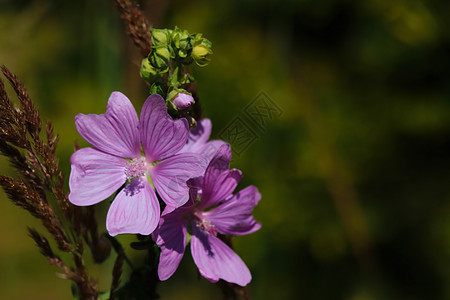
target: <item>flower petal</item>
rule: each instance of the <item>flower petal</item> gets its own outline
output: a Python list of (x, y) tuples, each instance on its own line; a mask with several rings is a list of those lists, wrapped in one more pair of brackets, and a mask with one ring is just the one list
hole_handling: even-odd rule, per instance
[(180, 152), (182, 153), (186, 153), (190, 152), (195, 153), (201, 153), (207, 160), (209, 162), (221, 147), (227, 143), (221, 140), (213, 140), (208, 142), (211, 132), (212, 125), (210, 119), (203, 119), (199, 121), (198, 120), (196, 129), (190, 131), (189, 136), (187, 142)]
[(252, 211), (259, 201), (261, 196), (256, 187), (252, 186), (249, 186), (236, 194), (212, 210), (202, 213), (201, 216), (215, 226), (215, 228), (219, 233), (229, 235), (242, 235), (251, 233), (257, 231), (261, 227), (260, 223), (256, 222), (252, 215)]
[(189, 187), (187, 182), (190, 178), (194, 178), (202, 175), (206, 167), (206, 161), (199, 154), (191, 153), (182, 153), (169, 158), (159, 163), (150, 170), (150, 176), (157, 191), (162, 200), (169, 206), (175, 208), (179, 207), (185, 204), (189, 198)]
[(227, 145), (228, 147), (228, 145), (225, 141), (219, 140), (214, 140), (207, 142), (203, 147), (199, 148), (199, 149), (197, 153), (201, 153), (205, 158), (208, 162), (212, 160), (215, 155), (219, 150), (222, 146)]
[(126, 177), (124, 170), (127, 163), (125, 159), (113, 156), (91, 148), (84, 148), (75, 152), (71, 157), (71, 171), (69, 181), (70, 192), (69, 197), (69, 201), (75, 205), (84, 206), (95, 204), (109, 197), (126, 182)]
[(199, 153), (199, 148), (202, 148), (207, 142), (209, 138), (211, 133), (212, 125), (210, 119), (203, 119), (199, 121), (198, 120), (196, 129), (190, 131), (188, 139), (181, 152), (190, 152)]
[(215, 205), (229, 197), (236, 187), (242, 176), (241, 172), (235, 169), (229, 170), (229, 163), (231, 159), (231, 151), (229, 145), (224, 145), (219, 150), (209, 164), (204, 175), (202, 187), (202, 200), (199, 204), (198, 209), (204, 209)]
[[(181, 216), (179, 215), (187, 214), (191, 213), (193, 209), (195, 204), (195, 200), (197, 196), (197, 190), (195, 189), (190, 188), (189, 191), (189, 200), (183, 205), (179, 207), (175, 207), (168, 205), (166, 205), (162, 213), (161, 212), (161, 217), (171, 214), (172, 216), (176, 215)], [(189, 185), (189, 179), (188, 181), (188, 187)]]
[(123, 189), (119, 193), (112, 203), (107, 214), (106, 225), (108, 231), (110, 235), (114, 236), (118, 234), (137, 234), (148, 235), (152, 233), (158, 224), (160, 216), (160, 206), (155, 193), (146, 178), (137, 178), (132, 181)]
[(189, 130), (188, 123), (186, 119), (173, 120), (167, 112), (164, 99), (159, 94), (154, 94), (149, 96), (143, 106), (140, 117), (140, 128), (141, 140), (147, 161), (154, 162), (171, 156), (179, 152), (185, 144), (189, 134)]
[(183, 256), (185, 249), (186, 243), (187, 219), (182, 219), (176, 214), (171, 214), (161, 218), (158, 227), (152, 235), (152, 237), (161, 249), (161, 251), (158, 268), (159, 280), (166, 280), (171, 277), (176, 270)]
[(207, 233), (194, 226), (192, 227), (193, 234), (191, 238), (191, 250), (193, 259), (199, 270), (201, 275), (212, 282), (216, 282), (220, 279), (243, 286), (247, 285), (251, 280), (251, 275), (249, 270), (243, 261), (235, 252), (216, 236)]
[(140, 154), (140, 150), (138, 124), (138, 119), (136, 111), (128, 98), (120, 92), (113, 92), (109, 98), (106, 113), (101, 115), (89, 114), (90, 115), (78, 114), (75, 118), (75, 123), (78, 131), (82, 137), (97, 149), (109, 154), (125, 158), (137, 158)]

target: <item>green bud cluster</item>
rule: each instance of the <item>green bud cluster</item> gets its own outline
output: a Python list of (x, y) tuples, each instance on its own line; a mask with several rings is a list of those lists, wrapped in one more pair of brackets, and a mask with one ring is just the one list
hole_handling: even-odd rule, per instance
[(201, 67), (208, 65), (212, 53), (211, 46), (211, 42), (198, 33), (192, 34), (185, 30), (175, 27), (175, 29), (151, 29), (152, 37), (152, 48), (147, 58), (142, 61), (141, 68), (141, 77), (152, 82), (158, 81), (164, 74), (168, 72), (172, 61), (174, 65), (188, 65), (194, 62)]
[(212, 53), (211, 46), (211, 42), (198, 33), (191, 34), (187, 31), (175, 27), (175, 29), (151, 29), (152, 43), (152, 47), (148, 56), (142, 60), (140, 74), (142, 78), (146, 80), (151, 84), (150, 93), (155, 93), (159, 94), (165, 98), (169, 113), (176, 117), (184, 116), (190, 121), (190, 125), (195, 124), (195, 120), (191, 115), (195, 101), (192, 95), (188, 91), (189, 84), (195, 80), (189, 70), (189, 65), (194, 63), (199, 66), (203, 67), (209, 64)]

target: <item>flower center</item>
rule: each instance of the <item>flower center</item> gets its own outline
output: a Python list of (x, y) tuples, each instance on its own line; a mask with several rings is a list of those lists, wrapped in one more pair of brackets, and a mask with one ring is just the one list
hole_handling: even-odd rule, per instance
[(211, 222), (207, 220), (203, 219), (199, 219), (201, 220), (197, 220), (196, 225), (198, 228), (212, 235), (217, 236), (217, 232), (215, 229), (215, 225), (211, 224)]
[(131, 179), (141, 177), (145, 175), (146, 175), (147, 169), (146, 165), (145, 160), (144, 158), (141, 158), (137, 159), (133, 159), (127, 163), (126, 167), (124, 172), (128, 179)]

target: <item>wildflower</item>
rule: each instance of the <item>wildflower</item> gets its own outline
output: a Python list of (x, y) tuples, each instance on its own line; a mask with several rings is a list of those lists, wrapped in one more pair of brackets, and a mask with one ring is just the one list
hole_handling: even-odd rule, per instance
[[(165, 210), (161, 217), (159, 226), (151, 236), (160, 247), (161, 251), (158, 273), (160, 280), (165, 280), (172, 276), (181, 261), (186, 245), (186, 239), (189, 232), (190, 236), (191, 253), (201, 275), (212, 282), (216, 282), (220, 279), (243, 286), (247, 285), (251, 279), (250, 271), (239, 256), (216, 235), (221, 234), (242, 235), (252, 233), (262, 226), (252, 218), (252, 209), (258, 202), (261, 196), (256, 187), (250, 186), (233, 195), (232, 193), (241, 178), (241, 172), (235, 169), (228, 170), (231, 157), (230, 146), (226, 145), (221, 147), (209, 164), (205, 172), (201, 185), (201, 190), (191, 188), (191, 198), (185, 205), (171, 212)], [(198, 195), (199, 201), (195, 202)]]
[(208, 141), (211, 133), (212, 125), (210, 119), (205, 118), (197, 122), (197, 126), (195, 130), (191, 130), (188, 138), (187, 142), (180, 152), (187, 153), (189, 152), (194, 153), (198, 153), (202, 154), (205, 159), (209, 162), (212, 158), (222, 146), (228, 144), (221, 140), (214, 140)]
[[(185, 119), (175, 120), (171, 119), (167, 112), (164, 99), (156, 94), (150, 95), (143, 106), (139, 121), (135, 109), (127, 97), (119, 92), (113, 92), (110, 96), (105, 114), (99, 115), (92, 114), (86, 115), (80, 114), (76, 116), (75, 121), (78, 132), (95, 148), (84, 148), (77, 151), (71, 157), (71, 172), (69, 182), (70, 190), (69, 199), (73, 204), (81, 206), (93, 205), (107, 198), (125, 184), (116, 196), (109, 209), (106, 222), (108, 232), (112, 235), (127, 233), (139, 233), (147, 236), (157, 227), (160, 215), (160, 206), (154, 190), (154, 187), (161, 198), (168, 206), (176, 208), (186, 203), (189, 198), (189, 189), (186, 182), (189, 178), (201, 175), (204, 171), (206, 163), (198, 154), (188, 153), (177, 154), (185, 144), (189, 133), (188, 124)], [(141, 152), (141, 143), (144, 155)]]

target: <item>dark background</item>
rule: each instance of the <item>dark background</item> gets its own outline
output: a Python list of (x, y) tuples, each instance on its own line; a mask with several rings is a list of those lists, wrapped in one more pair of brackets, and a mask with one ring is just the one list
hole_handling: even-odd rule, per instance
[[(191, 32), (200, 32), (213, 42), (213, 62), (206, 68), (194, 67), (204, 116), (213, 119), (213, 137), (227, 139), (235, 149), (232, 166), (242, 170), (244, 177), (238, 189), (253, 184), (259, 188), (263, 198), (253, 213), (264, 227), (252, 235), (235, 238), (236, 250), (252, 271), (253, 279), (250, 289), (254, 299), (342, 299), (361, 300), (384, 299), (450, 299), (450, 50), (450, 1), (390, 0), (347, 1), (343, 0), (299, 1), (230, 0), (210, 1), (185, 1), (143, 1), (142, 6), (154, 26), (172, 28), (176, 25)], [(44, 118), (51, 120), (61, 137), (58, 153), (67, 178), (70, 171), (69, 160), (75, 140), (87, 147), (76, 131), (73, 120), (77, 113), (103, 113), (110, 93), (118, 89), (130, 98), (139, 112), (148, 91), (139, 76), (140, 55), (126, 35), (113, 1), (0, 0), (0, 64), (5, 64), (24, 82)], [(26, 226), (41, 228), (27, 213), (12, 205), (1, 191), (0, 198), (0, 292), (3, 299), (71, 299), (70, 283), (55, 276), (58, 270), (47, 263), (27, 236)], [(163, 299), (217, 299), (219, 289), (198, 275), (188, 250), (181, 266), (174, 276), (158, 288)], [(109, 289), (113, 258), (104, 266), (91, 266), (90, 271), (103, 289)], [(2, 173), (15, 175), (3, 157), (0, 161)], [(100, 204), (99, 220), (102, 224), (108, 204)], [(229, 135), (231, 128), (243, 134), (238, 138)], [(255, 108), (265, 116), (255, 119)], [(136, 260), (140, 259), (137, 252), (129, 251)], [(123, 242), (134, 239), (124, 236)]]

